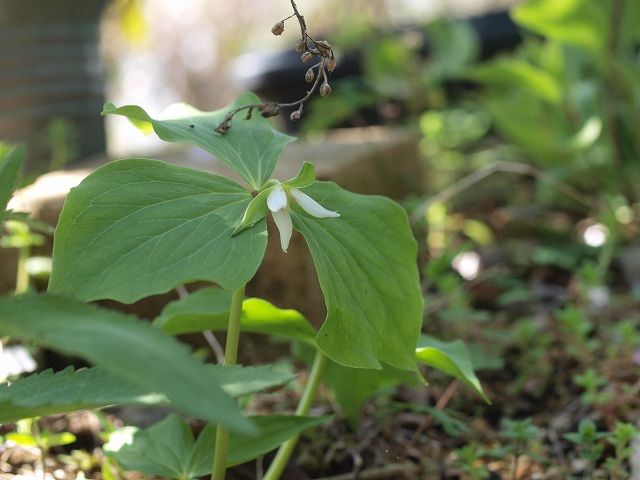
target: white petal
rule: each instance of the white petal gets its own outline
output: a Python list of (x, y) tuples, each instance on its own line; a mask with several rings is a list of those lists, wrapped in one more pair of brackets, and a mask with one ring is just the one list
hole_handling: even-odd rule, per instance
[(272, 215), (280, 234), (280, 241), (282, 249), (285, 253), (287, 251), (292, 234), (293, 228), (291, 217), (288, 211), (284, 210), (272, 211)]
[(275, 212), (286, 209), (288, 205), (287, 196), (284, 189), (281, 185), (277, 185), (269, 194), (267, 198), (267, 205), (269, 209), (273, 212)]
[(306, 212), (315, 217), (319, 218), (340, 217), (339, 213), (329, 210), (323, 207), (309, 196), (299, 190), (300, 189), (293, 188), (291, 190), (291, 194), (298, 203)]

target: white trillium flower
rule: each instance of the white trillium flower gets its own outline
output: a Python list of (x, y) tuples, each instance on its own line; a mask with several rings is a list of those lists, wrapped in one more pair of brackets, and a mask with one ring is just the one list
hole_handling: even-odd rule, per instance
[(312, 216), (319, 218), (331, 218), (340, 217), (339, 213), (326, 209), (310, 197), (298, 189), (294, 188), (286, 187), (281, 184), (274, 187), (267, 197), (267, 205), (272, 214), (274, 220), (280, 234), (280, 241), (283, 252), (287, 252), (293, 230), (293, 226), (290, 212), (289, 195), (295, 200), (302, 209)]

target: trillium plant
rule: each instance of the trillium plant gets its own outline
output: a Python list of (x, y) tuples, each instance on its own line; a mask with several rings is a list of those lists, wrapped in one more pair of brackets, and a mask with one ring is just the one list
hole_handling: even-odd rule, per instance
[[(210, 422), (196, 440), (182, 416), (173, 415), (147, 430), (125, 429), (112, 434), (104, 452), (119, 466), (167, 478), (189, 479), (211, 474), (214, 480), (223, 480), (228, 466), (248, 461), (280, 447), (264, 479), (278, 479), (292, 456), (299, 433), (331, 418), (307, 416), (323, 377), (349, 419), (355, 420), (362, 400), (376, 389), (357, 385), (386, 385), (403, 381), (423, 383), (416, 364), (428, 364), (453, 375), (483, 395), (462, 343), (446, 343), (422, 336), (423, 302), (417, 265), (417, 245), (404, 210), (388, 198), (351, 193), (330, 182), (316, 180), (314, 166), (304, 161), (296, 178), (282, 181), (271, 178), (283, 148), (295, 139), (274, 129), (267, 118), (279, 104), (265, 104), (248, 92), (220, 111), (204, 112), (183, 104), (170, 107), (165, 115), (155, 119), (140, 107), (105, 105), (104, 114), (125, 116), (142, 129), (155, 132), (164, 141), (195, 145), (210, 153), (236, 173), (241, 183), (219, 175), (144, 158), (119, 159), (97, 169), (69, 193), (55, 232), (52, 271), (47, 294), (28, 293), (0, 299), (0, 335), (16, 341), (32, 342), (87, 359), (94, 367), (80, 370), (46, 371), (0, 385), (0, 423), (25, 418), (121, 404), (169, 404), (182, 414)], [(267, 223), (270, 215), (277, 226), (281, 249), (291, 255), (291, 237), (297, 232), (303, 237), (312, 256), (327, 308), (326, 318), (318, 331), (297, 311), (280, 309), (263, 300), (245, 297), (245, 287), (261, 266), (267, 244)], [(304, 346), (310, 353), (311, 368), (295, 416), (246, 416), (241, 410), (236, 399), (292, 381), (291, 376), (268, 366), (244, 367), (236, 365), (241, 331), (277, 336)], [(153, 323), (85, 303), (106, 298), (127, 304), (195, 282), (211, 284), (169, 304)], [(226, 331), (224, 361), (219, 365), (205, 364), (174, 336), (205, 331)], [(20, 150), (9, 150), (0, 159), (0, 221), (27, 217), (4, 209), (16, 181)], [(309, 38), (303, 20), (292, 2), (302, 30), (301, 51), (318, 57), (317, 76), (324, 78), (336, 66), (332, 49)]]

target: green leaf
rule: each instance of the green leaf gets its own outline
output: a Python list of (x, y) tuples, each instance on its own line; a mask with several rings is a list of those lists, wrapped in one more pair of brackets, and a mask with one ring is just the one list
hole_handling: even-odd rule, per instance
[(417, 361), (440, 370), (460, 380), (469, 386), (489, 404), (490, 401), (483, 391), (479, 381), (473, 369), (469, 354), (465, 345), (460, 339), (452, 342), (444, 342), (430, 336), (422, 335), (416, 353), (416, 357)]
[(36, 447), (38, 446), (36, 438), (30, 433), (10, 432), (5, 437), (7, 441), (13, 441), (16, 445), (23, 446)]
[(314, 182), (316, 177), (315, 170), (315, 166), (311, 163), (305, 161), (302, 166), (300, 171), (296, 177), (283, 183), (293, 188), (303, 188), (309, 186)]
[[(178, 415), (172, 414), (162, 421), (145, 430), (126, 427), (113, 433), (104, 448), (106, 454), (115, 459), (125, 468), (163, 477), (191, 479), (209, 474), (212, 468), (216, 429), (214, 424), (208, 425), (195, 441), (187, 424)], [(305, 430), (326, 422), (332, 417), (267, 416), (251, 417), (258, 427), (260, 435), (249, 437), (231, 433), (227, 465), (231, 466), (246, 462), (277, 448), (281, 443)]]
[(253, 431), (251, 423), (243, 417), (234, 400), (223, 392), (220, 386), (210, 381), (207, 368), (189, 352), (185, 346), (146, 323), (129, 316), (62, 298), (48, 295), (24, 295), (0, 299), (0, 335), (38, 343), (69, 354), (83, 357), (107, 371), (147, 391), (162, 393), (178, 408), (188, 413), (210, 421), (217, 421), (233, 430)]
[(591, 0), (530, 0), (512, 8), (510, 13), (513, 20), (520, 25), (544, 36), (566, 43), (583, 47), (595, 52), (603, 52), (608, 38), (609, 27), (607, 22), (609, 17), (607, 2), (603, 2)]
[(328, 209), (340, 213), (340, 218), (317, 218), (308, 216), (299, 209), (292, 213), (295, 228), (304, 236), (312, 255), (328, 310), (327, 317), (316, 338), (317, 344), (326, 355), (337, 363), (351, 367), (381, 369), (381, 361), (400, 369), (415, 371), (415, 349), (422, 320), (423, 303), (417, 267), (417, 246), (410, 229), (406, 212), (394, 202), (384, 197), (358, 195), (342, 189), (330, 182), (317, 182), (303, 191)]
[(348, 368), (330, 361), (325, 366), (324, 380), (329, 387), (340, 407), (340, 411), (351, 425), (355, 428), (362, 408), (367, 401), (376, 394), (387, 388), (394, 387), (403, 383), (414, 385), (418, 384), (418, 376), (414, 373), (386, 366), (382, 370), (360, 369)]
[(233, 290), (245, 284), (255, 273), (262, 260), (267, 243), (266, 222), (262, 223), (232, 238), (232, 232), (252, 198), (248, 192), (235, 183), (222, 177), (153, 160), (129, 159), (112, 162), (94, 172), (68, 194), (55, 235), (53, 267), (49, 290), (85, 301), (108, 298), (129, 303), (150, 295), (165, 292), (180, 284), (196, 280), (210, 280), (229, 290)]
[(247, 207), (238, 225), (233, 232), (233, 237), (246, 229), (251, 227), (266, 217), (268, 208), (267, 203), (267, 199), (272, 190), (272, 187), (262, 191), (255, 197), (251, 201)]
[[(224, 331), (227, 327), (231, 294), (218, 288), (211, 287), (201, 289), (182, 299), (169, 303), (154, 323), (167, 333), (176, 335), (187, 333), (200, 332), (205, 330)], [(304, 316), (295, 310), (278, 308), (263, 299), (251, 298), (243, 301), (241, 321), (241, 328), (242, 332), (256, 333), (272, 335), (313, 344), (316, 332)]]
[(512, 58), (502, 58), (470, 68), (467, 72), (467, 76), (474, 80), (488, 85), (492, 87), (500, 87), (511, 91), (515, 88), (521, 88), (529, 94), (535, 94), (540, 98), (552, 104), (559, 105), (563, 94), (561, 86), (553, 76), (542, 68), (536, 67), (525, 61)]
[(109, 103), (104, 106), (103, 114), (116, 114), (125, 116), (139, 125), (151, 124), (157, 135), (163, 140), (170, 142), (186, 143), (198, 146), (215, 156), (234, 170), (256, 191), (272, 176), (276, 162), (285, 144), (292, 142), (294, 138), (276, 131), (268, 120), (254, 110), (251, 120), (247, 120), (245, 112), (241, 112), (234, 118), (231, 129), (224, 135), (215, 132), (216, 127), (221, 123), (228, 112), (242, 106), (262, 103), (255, 94), (247, 93), (237, 98), (234, 102), (223, 109), (211, 112), (202, 112), (188, 105), (182, 104), (173, 105), (168, 108), (166, 118), (160, 119), (151, 118), (141, 107), (129, 105), (118, 108)]
[(22, 146), (16, 148), (0, 149), (0, 222), (4, 217), (6, 207), (17, 185), (25, 153), (25, 148)]
[(35, 218), (30, 218), (29, 213), (23, 212), (15, 212), (10, 210), (5, 212), (5, 220), (10, 221), (14, 221), (23, 223), (27, 225), (30, 230), (50, 235), (54, 234), (54, 227), (43, 221)]
[[(12, 383), (0, 385), (0, 424), (11, 423), (22, 419), (104, 407), (111, 405), (165, 404), (170, 403), (165, 395), (148, 392), (136, 385), (125, 381), (99, 367), (74, 371), (72, 367), (56, 373), (49, 370), (19, 379)], [(267, 366), (251, 367), (206, 365), (208, 377), (207, 381), (221, 386), (226, 393), (233, 396), (239, 396), (253, 393), (289, 382), (293, 376)]]

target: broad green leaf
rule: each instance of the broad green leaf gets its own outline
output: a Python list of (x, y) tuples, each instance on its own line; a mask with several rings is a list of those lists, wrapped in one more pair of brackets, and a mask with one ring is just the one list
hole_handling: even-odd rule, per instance
[[(111, 434), (109, 442), (104, 447), (105, 453), (119, 462), (124, 468), (169, 478), (192, 479), (209, 474), (212, 468), (216, 429), (214, 424), (208, 425), (200, 434), (196, 442), (189, 427), (178, 415), (172, 414), (162, 421), (145, 430), (126, 427)], [(326, 422), (332, 417), (267, 416), (251, 417), (260, 433), (252, 438), (231, 433), (227, 465), (235, 465), (246, 462), (277, 448), (281, 443), (305, 430)]]
[(304, 236), (312, 255), (327, 306), (327, 317), (316, 338), (317, 344), (326, 355), (337, 363), (351, 367), (380, 369), (382, 362), (400, 369), (415, 371), (415, 349), (422, 320), (423, 303), (417, 267), (417, 246), (409, 227), (406, 212), (394, 202), (384, 197), (359, 195), (347, 191), (330, 182), (317, 182), (303, 191), (327, 209), (341, 213), (339, 218), (313, 218), (298, 209), (292, 213), (295, 228)]
[(283, 183), (293, 188), (303, 188), (311, 185), (315, 180), (316, 175), (315, 172), (315, 167), (312, 163), (304, 162), (302, 167), (300, 171), (296, 177)]
[(486, 84), (491, 87), (499, 87), (511, 90), (515, 88), (521, 88), (529, 94), (534, 94), (552, 104), (559, 104), (562, 99), (562, 87), (553, 76), (541, 68), (536, 67), (525, 61), (512, 58), (503, 58), (479, 65), (467, 70), (467, 76), (479, 82)]
[(25, 147), (20, 147), (4, 149), (0, 150), (0, 222), (4, 217), (7, 204), (9, 201), (17, 184), (25, 152)]
[(608, 2), (603, 2), (596, 0), (529, 0), (512, 8), (510, 13), (513, 20), (520, 25), (544, 36), (566, 43), (583, 47), (595, 52), (600, 52), (604, 51), (608, 36)]
[(157, 135), (163, 140), (170, 142), (186, 143), (198, 146), (215, 156), (238, 173), (256, 191), (270, 178), (284, 145), (294, 140), (294, 138), (279, 132), (272, 127), (268, 119), (261, 116), (259, 112), (254, 111), (251, 119), (247, 120), (244, 110), (234, 117), (231, 129), (224, 135), (215, 132), (216, 127), (221, 123), (228, 112), (242, 106), (262, 103), (258, 97), (250, 93), (245, 93), (223, 109), (211, 112), (202, 112), (188, 105), (178, 104), (169, 107), (163, 119), (153, 119), (140, 107), (131, 105), (118, 108), (109, 103), (104, 106), (103, 114), (116, 114), (126, 116), (138, 125), (151, 124)]
[(416, 357), (417, 361), (440, 370), (460, 380), (469, 386), (477, 393), (489, 404), (490, 401), (483, 391), (479, 381), (473, 369), (469, 354), (465, 345), (461, 340), (446, 342), (441, 341), (429, 336), (422, 335), (420, 339), (418, 348), (416, 350)]
[[(205, 330), (224, 331), (227, 327), (231, 294), (219, 288), (212, 287), (201, 289), (182, 299), (169, 303), (154, 323), (169, 334), (180, 334), (198, 332)], [(316, 332), (303, 315), (295, 310), (278, 308), (263, 299), (251, 298), (243, 301), (241, 321), (241, 331), (246, 332), (272, 335), (294, 340), (298, 340), (313, 344)]]
[(162, 393), (178, 408), (188, 413), (210, 421), (217, 421), (233, 430), (253, 431), (251, 423), (243, 417), (234, 400), (223, 391), (220, 386), (211, 381), (206, 367), (192, 355), (185, 346), (146, 323), (126, 315), (50, 295), (25, 295), (0, 299), (0, 335), (32, 342), (84, 358), (145, 391)]
[[(99, 367), (74, 371), (71, 366), (56, 374), (49, 370), (19, 379), (12, 383), (0, 385), (0, 424), (11, 423), (21, 419), (104, 407), (112, 405), (163, 404), (170, 403), (165, 395), (147, 392), (138, 386), (125, 381)], [(251, 367), (207, 365), (208, 382), (219, 385), (228, 395), (237, 396), (249, 394), (286, 383), (291, 380), (293, 376), (267, 366)]]
[(235, 183), (222, 177), (153, 160), (129, 159), (112, 162), (94, 172), (68, 194), (55, 235), (53, 267), (49, 290), (85, 301), (108, 298), (129, 303), (150, 295), (165, 292), (180, 284), (196, 280), (210, 280), (229, 290), (238, 288), (252, 278), (263, 258), (267, 240), (265, 221), (233, 238), (232, 232), (252, 198), (248, 192)]

